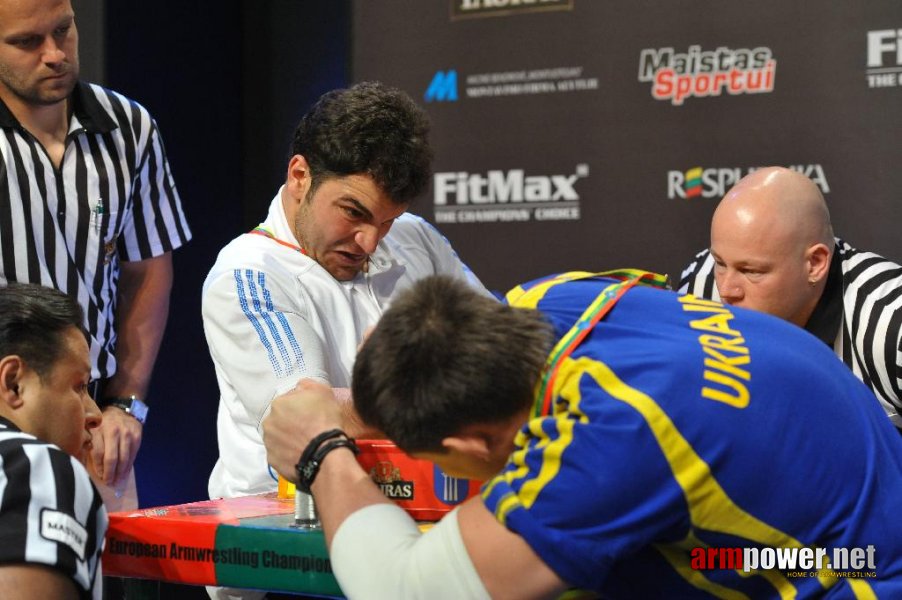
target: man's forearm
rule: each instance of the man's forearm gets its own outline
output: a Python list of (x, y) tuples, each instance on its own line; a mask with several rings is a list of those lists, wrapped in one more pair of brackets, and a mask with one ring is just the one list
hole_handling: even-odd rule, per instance
[(391, 504), (359, 464), (351, 451), (340, 447), (326, 455), (311, 488), (325, 535), (327, 546), (331, 546), (332, 540), (337, 529), (346, 518), (359, 509), (375, 504)]
[(167, 253), (159, 257), (131, 263), (122, 263), (119, 287), (119, 308), (117, 316), (117, 342), (115, 354), (117, 362), (117, 371), (107, 386), (106, 396), (115, 396), (135, 394), (142, 398), (146, 396), (154, 364), (158, 353), (168, 316), (170, 294), (172, 283), (172, 269), (171, 254)]

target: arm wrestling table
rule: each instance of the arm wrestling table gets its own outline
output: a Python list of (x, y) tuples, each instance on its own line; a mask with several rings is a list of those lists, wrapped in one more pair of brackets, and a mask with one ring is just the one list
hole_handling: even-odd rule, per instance
[[(103, 557), (104, 576), (127, 577), (196, 585), (214, 585), (340, 598), (342, 593), (333, 575), (322, 531), (300, 529), (294, 526), (294, 498), (280, 498), (273, 492), (261, 495), (211, 500), (125, 512), (111, 513)], [(480, 483), (448, 476), (430, 462), (412, 459), (387, 441), (360, 440), (358, 461), (387, 496), (395, 501), (425, 528), (466, 499), (478, 493)]]

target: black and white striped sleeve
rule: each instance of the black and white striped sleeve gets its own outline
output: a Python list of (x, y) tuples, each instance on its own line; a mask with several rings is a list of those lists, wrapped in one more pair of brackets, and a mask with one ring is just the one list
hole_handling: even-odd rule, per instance
[(716, 288), (714, 274), (714, 261), (709, 251), (705, 249), (697, 254), (691, 263), (682, 271), (677, 291), (683, 294), (691, 294), (700, 298), (719, 300), (719, 295)]
[(118, 242), (118, 250), (123, 261), (136, 261), (151, 258), (176, 249), (192, 238), (171, 170), (160, 131), (156, 122), (147, 110), (142, 105), (119, 94), (95, 87), (95, 93), (107, 93), (113, 118), (118, 122), (124, 136), (132, 146), (132, 151), (126, 155), (134, 162), (134, 173), (126, 218)]
[(100, 598), (102, 590), (100, 560), (108, 520), (106, 510), (85, 469), (77, 460), (55, 447), (35, 439), (29, 435), (7, 429), (0, 429), (0, 564), (39, 564), (53, 568), (73, 579), (84, 598)]
[(857, 251), (845, 244), (840, 251), (843, 259), (845, 317), (848, 321), (846, 335), (854, 338), (844, 345), (853, 352), (844, 353), (843, 359), (864, 382), (870, 386), (885, 405), (888, 413), (895, 412), (894, 424), (902, 428), (902, 420), (898, 416), (902, 411), (902, 266), (870, 252)]

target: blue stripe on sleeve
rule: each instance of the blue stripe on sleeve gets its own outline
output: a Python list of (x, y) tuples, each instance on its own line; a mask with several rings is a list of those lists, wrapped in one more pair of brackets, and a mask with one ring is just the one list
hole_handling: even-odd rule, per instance
[[(254, 298), (254, 309), (249, 305), (248, 298), (249, 292), (252, 297), (254, 292), (248, 290), (240, 270), (237, 269), (233, 271), (235, 281), (238, 300), (243, 312), (256, 331), (260, 340), (266, 351), (274, 372), (279, 378), (285, 375), (285, 369), (280, 363), (276, 355), (271, 341), (256, 314), (259, 312), (259, 302)], [(249, 284), (253, 285), (252, 271), (248, 271)]]

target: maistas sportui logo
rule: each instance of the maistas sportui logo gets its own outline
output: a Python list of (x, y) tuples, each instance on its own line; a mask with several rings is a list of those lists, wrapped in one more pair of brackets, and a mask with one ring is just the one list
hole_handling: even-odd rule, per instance
[(699, 45), (693, 45), (684, 53), (677, 53), (673, 47), (642, 49), (640, 57), (638, 81), (652, 83), (651, 94), (655, 99), (669, 101), (676, 106), (682, 105), (689, 98), (701, 98), (719, 96), (725, 93), (729, 95), (771, 93), (774, 89), (777, 62), (769, 47), (731, 49), (723, 46), (711, 51), (703, 51)]

